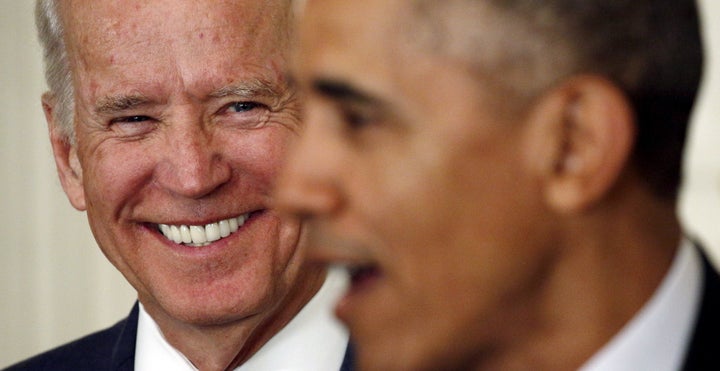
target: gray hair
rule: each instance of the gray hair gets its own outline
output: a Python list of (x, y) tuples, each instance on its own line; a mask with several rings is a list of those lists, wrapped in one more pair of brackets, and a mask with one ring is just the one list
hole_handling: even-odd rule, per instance
[(64, 139), (71, 143), (75, 141), (74, 128), (74, 96), (71, 71), (69, 64), (66, 46), (64, 40), (64, 31), (58, 10), (58, 0), (36, 0), (35, 17), (39, 40), (43, 48), (43, 53), (46, 82), (52, 95), (56, 101), (53, 112), (55, 124), (52, 130), (56, 130)]
[[(425, 50), (457, 62), (486, 84), (490, 82), (512, 98), (528, 101), (563, 79), (579, 64), (579, 57), (561, 28), (563, 19), (547, 13), (539, 15), (536, 19), (503, 5), (507, 0), (414, 0), (412, 4), (415, 17), (408, 18), (410, 23), (401, 26), (410, 31), (405, 33), (410, 39), (405, 42), (411, 46), (419, 46)], [(528, 0), (538, 2), (542, 11), (548, 1)]]
[(564, 79), (577, 74), (592, 74), (602, 76), (616, 84), (627, 96), (635, 112), (635, 122), (638, 130), (632, 160), (639, 173), (659, 196), (674, 200), (681, 180), (682, 157), (687, 125), (703, 70), (703, 54), (696, 0), (414, 0), (421, 31), (430, 36), (423, 39), (430, 49), (448, 55), (493, 78), (494, 82), (507, 85), (515, 95), (537, 95)]

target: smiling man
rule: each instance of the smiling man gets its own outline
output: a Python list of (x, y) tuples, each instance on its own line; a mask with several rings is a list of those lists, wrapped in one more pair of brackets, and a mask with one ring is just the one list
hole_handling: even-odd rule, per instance
[(285, 78), (292, 14), (290, 0), (184, 1), (39, 1), (37, 10), (38, 26), (45, 53), (49, 92), (42, 97), (60, 181), (73, 207), (86, 212), (91, 229), (102, 251), (137, 291), (139, 302), (128, 318), (111, 328), (17, 365), (16, 369), (60, 369), (217, 370), (239, 369), (260, 370), (339, 370), (344, 356), (348, 337), (326, 309), (339, 285), (336, 277), (327, 279), (325, 268), (304, 264), (299, 222), (280, 218), (272, 208), (271, 186), (284, 153), (299, 128), (298, 103)]
[(703, 370), (720, 368), (714, 349), (719, 336), (720, 280), (698, 247), (683, 237), (675, 212), (684, 136), (701, 74), (702, 51), (694, 0), (308, 0), (302, 21), (295, 76), (306, 101), (303, 133), (280, 180), (278, 202), (286, 212), (306, 219), (315, 260), (349, 267), (353, 285), (336, 306), (337, 315), (349, 325), (362, 370)]

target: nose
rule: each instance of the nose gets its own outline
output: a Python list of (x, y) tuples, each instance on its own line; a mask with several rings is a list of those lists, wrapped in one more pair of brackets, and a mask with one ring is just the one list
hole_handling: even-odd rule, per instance
[(204, 197), (228, 182), (232, 175), (232, 169), (224, 155), (221, 144), (214, 142), (212, 132), (194, 122), (192, 125), (177, 124), (174, 128), (169, 128), (167, 156), (164, 160), (164, 166), (159, 166), (156, 178), (161, 185), (170, 192), (178, 196), (195, 199)]
[(331, 133), (318, 128), (314, 123), (307, 121), (307, 126), (299, 139), (291, 146), (288, 157), (277, 181), (276, 196), (276, 207), (283, 213), (304, 219), (320, 217), (326, 217), (336, 212), (342, 207), (344, 198), (342, 193), (341, 172), (343, 168), (343, 149), (340, 143), (332, 137)]

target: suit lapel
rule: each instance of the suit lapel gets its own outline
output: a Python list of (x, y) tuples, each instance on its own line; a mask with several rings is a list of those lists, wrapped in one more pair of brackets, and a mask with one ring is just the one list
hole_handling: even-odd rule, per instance
[(111, 359), (111, 370), (124, 371), (130, 371), (134, 370), (134, 363), (136, 342), (138, 322), (139, 308), (138, 303), (136, 302), (121, 329), (113, 348)]
[(711, 264), (701, 248), (697, 248), (701, 253), (703, 261), (703, 281), (702, 300), (691, 341), (689, 345), (683, 369), (685, 371), (712, 370), (718, 369), (720, 363), (718, 355), (720, 348), (718, 345), (717, 340), (720, 333), (720, 277), (714, 268)]
[(351, 342), (349, 342), (346, 351), (343, 361), (343, 362), (339, 371), (353, 371), (355, 370), (354, 363), (354, 348)]

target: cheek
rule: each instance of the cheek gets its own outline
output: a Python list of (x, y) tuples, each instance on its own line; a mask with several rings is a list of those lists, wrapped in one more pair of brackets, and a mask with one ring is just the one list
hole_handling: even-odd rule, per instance
[[(367, 207), (365, 214), (376, 221), (372, 227), (381, 232), (392, 245), (403, 246), (426, 246), (441, 245), (447, 233), (451, 233), (461, 207), (468, 205), (463, 202), (457, 202), (457, 183), (448, 180), (450, 174), (453, 170), (440, 154), (433, 155), (426, 153), (412, 153), (408, 155), (388, 156), (372, 165), (365, 176), (367, 184), (356, 186), (357, 192), (369, 195), (358, 207)], [(420, 257), (433, 251), (414, 250), (406, 252)]]
[(294, 135), (288, 129), (281, 127), (268, 127), (261, 130), (254, 130), (245, 132), (241, 135), (229, 137), (231, 142), (226, 143), (223, 147), (232, 149), (228, 155), (245, 171), (253, 174), (255, 178), (259, 180), (269, 188), (274, 182), (283, 163), (287, 150)]
[[(243, 132), (235, 136), (227, 136), (228, 142), (222, 144), (227, 150), (226, 154), (234, 164), (235, 170), (238, 174), (239, 182), (252, 183), (252, 189), (268, 197), (272, 196), (274, 183), (284, 160), (290, 142), (295, 136), (290, 130), (281, 126), (271, 126), (258, 130), (252, 130)], [(277, 263), (274, 268), (283, 271), (289, 267), (293, 275), (299, 269), (302, 252), (300, 247), (296, 248), (300, 232), (300, 222), (280, 217), (272, 210), (270, 217), (277, 219), (275, 225), (278, 230), (268, 231), (267, 236), (277, 236), (279, 249), (273, 258)]]
[(365, 187), (356, 186), (357, 192), (368, 194), (368, 198), (355, 204), (369, 232), (374, 251), (383, 263), (384, 274), (388, 276), (387, 282), (397, 297), (414, 308), (414, 314), (425, 319), (433, 317), (434, 303), (447, 301), (449, 293), (446, 286), (454, 284), (460, 271), (457, 261), (465, 262), (462, 246), (448, 246), (456, 232), (458, 211), (453, 200), (452, 184), (443, 184), (444, 177), (434, 176), (424, 165), (411, 160), (398, 162), (397, 168), (386, 162), (387, 167), (382, 175), (368, 175)]
[(274, 259), (274, 265), (276, 270), (276, 274), (284, 276), (286, 282), (290, 284), (295, 280), (297, 276), (303, 273), (304, 267), (306, 247), (300, 238), (301, 227), (299, 222), (295, 221), (290, 221), (283, 218), (280, 223), (279, 240), (279, 256)]
[(130, 143), (108, 144), (86, 149), (81, 156), (81, 163), (83, 170), (83, 184), (89, 204), (88, 209), (92, 206), (96, 208), (119, 207), (121, 203), (126, 203), (130, 199), (138, 195), (141, 188), (148, 183), (152, 176), (155, 160), (152, 156), (152, 151), (147, 150), (140, 146)]
[(377, 196), (375, 200), (367, 199), (356, 205), (364, 208), (363, 215), (373, 223), (369, 226), (383, 243), (380, 254), (386, 255), (390, 267), (399, 278), (398, 285), (418, 291), (419, 301), (422, 291), (431, 292), (450, 301), (458, 291), (468, 290), (475, 285), (487, 280), (504, 279), (514, 269), (503, 263), (514, 251), (521, 252), (523, 237), (518, 231), (524, 221), (522, 200), (520, 175), (509, 169), (518, 168), (497, 153), (473, 154), (469, 150), (462, 153), (457, 145), (453, 150), (419, 153), (403, 158), (386, 158), (385, 162), (376, 164), (380, 172), (365, 176), (368, 180), (364, 190), (356, 184), (356, 192)]

